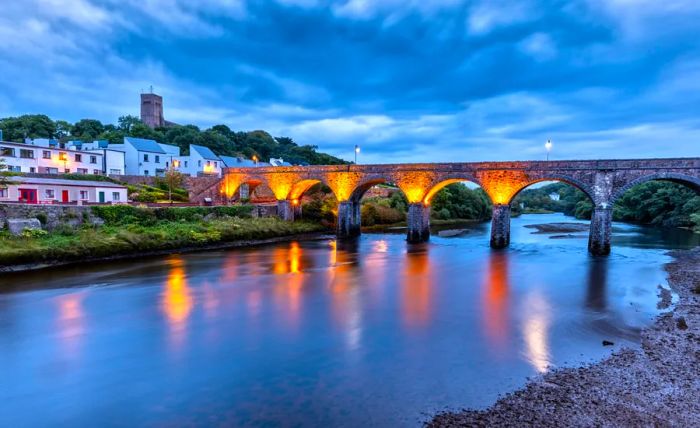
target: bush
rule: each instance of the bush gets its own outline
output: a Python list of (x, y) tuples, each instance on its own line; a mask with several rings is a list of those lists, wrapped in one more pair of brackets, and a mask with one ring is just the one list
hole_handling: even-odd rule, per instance
[(49, 233), (42, 229), (32, 229), (26, 228), (22, 231), (21, 236), (24, 238), (38, 238), (43, 237), (49, 235), (47, 234)]
[(201, 221), (207, 214), (213, 214), (217, 217), (229, 217), (250, 218), (252, 213), (253, 207), (249, 205), (233, 206), (198, 207), (172, 207), (144, 208), (127, 205), (115, 205), (113, 206), (98, 206), (92, 207), (93, 214), (103, 219), (106, 225), (137, 224), (146, 226), (154, 224), (158, 221), (163, 221), (178, 222), (185, 221), (189, 222), (196, 221)]

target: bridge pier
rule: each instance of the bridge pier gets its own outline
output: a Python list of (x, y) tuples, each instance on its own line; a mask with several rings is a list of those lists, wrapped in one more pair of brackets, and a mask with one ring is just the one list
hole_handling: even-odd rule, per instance
[(427, 206), (422, 203), (410, 203), (408, 207), (407, 222), (407, 241), (413, 243), (428, 241), (430, 236), (430, 206)]
[(508, 247), (510, 240), (510, 219), (511, 209), (509, 204), (494, 204), (492, 207), (492, 213), (491, 232), (490, 245), (492, 248), (499, 249)]
[(607, 204), (603, 204), (603, 206), (595, 207), (591, 218), (589, 238), (588, 248), (590, 253), (594, 255), (608, 255), (610, 252), (610, 243), (612, 223), (612, 207), (607, 206)]
[(277, 200), (277, 209), (278, 217), (286, 221), (293, 221), (295, 217), (294, 215), (295, 213), (291, 201), (287, 200)]
[(337, 237), (340, 239), (351, 238), (359, 236), (361, 232), (361, 226), (360, 201), (342, 201), (338, 203), (337, 230)]

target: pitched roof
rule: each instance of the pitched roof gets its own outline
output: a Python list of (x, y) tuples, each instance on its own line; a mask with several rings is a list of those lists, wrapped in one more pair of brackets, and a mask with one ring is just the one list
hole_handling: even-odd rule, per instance
[(200, 156), (206, 160), (219, 160), (219, 157), (210, 150), (209, 148), (202, 146), (191, 144), (190, 145), (191, 150), (195, 150)]
[(225, 166), (230, 168), (239, 167), (255, 167), (262, 166), (254, 161), (247, 159), (239, 157), (224, 156), (220, 156), (220, 159), (224, 162)]
[(9, 178), (11, 184), (22, 184), (51, 185), (76, 186), (111, 188), (126, 188), (126, 186), (107, 181), (76, 180), (70, 179), (29, 177), (17, 176), (13, 176)]
[(136, 150), (140, 151), (144, 151), (156, 153), (166, 153), (160, 146), (156, 141), (148, 139), (144, 139), (132, 137), (124, 137), (124, 141), (130, 143)]

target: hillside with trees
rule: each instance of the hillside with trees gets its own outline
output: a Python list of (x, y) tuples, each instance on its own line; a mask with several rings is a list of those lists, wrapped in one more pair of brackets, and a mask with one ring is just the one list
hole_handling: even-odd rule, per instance
[(151, 129), (135, 116), (121, 116), (116, 124), (106, 124), (94, 119), (82, 119), (72, 124), (62, 120), (55, 121), (44, 115), (25, 115), (0, 119), (0, 128), (3, 132), (3, 139), (7, 141), (23, 142), (25, 138), (45, 138), (56, 139), (62, 142), (73, 140), (91, 141), (96, 140), (106, 140), (114, 144), (122, 143), (125, 136), (152, 139), (160, 143), (179, 146), (183, 155), (189, 154), (189, 143), (207, 147), (219, 155), (232, 156), (257, 157), (262, 160), (267, 160), (272, 157), (279, 158), (294, 164), (344, 164), (348, 162), (330, 155), (318, 152), (316, 146), (308, 145), (298, 145), (290, 137), (273, 137), (265, 131), (234, 131), (225, 125), (216, 125), (208, 129), (202, 130), (196, 126), (190, 125)]
[[(651, 181), (631, 188), (618, 199), (613, 208), (613, 220), (622, 221), (664, 227), (680, 227), (692, 228), (700, 233), (700, 195), (686, 186), (676, 183), (660, 181)], [(588, 197), (578, 189), (565, 183), (553, 183), (537, 188), (531, 188), (523, 191), (513, 200), (512, 209), (516, 212), (560, 212), (581, 219), (590, 219), (593, 206)], [(553, 200), (549, 194), (559, 194), (559, 200)]]

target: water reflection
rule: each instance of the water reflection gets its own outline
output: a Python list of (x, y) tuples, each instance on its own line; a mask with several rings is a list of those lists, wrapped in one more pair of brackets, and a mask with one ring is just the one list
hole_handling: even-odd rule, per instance
[(58, 324), (58, 337), (60, 338), (61, 346), (66, 356), (71, 357), (77, 357), (79, 353), (85, 329), (85, 317), (82, 305), (85, 293), (72, 293), (63, 295), (56, 299), (58, 307), (59, 315), (57, 320)]
[(490, 253), (486, 260), (487, 261), (482, 292), (482, 316), (485, 328), (485, 332), (488, 339), (499, 355), (506, 347), (508, 343), (509, 333), (509, 314), (508, 310), (509, 300), (509, 274), (508, 253), (504, 251), (495, 251)]
[(161, 295), (161, 307), (167, 318), (171, 334), (171, 342), (176, 345), (181, 344), (186, 330), (188, 318), (193, 308), (194, 303), (191, 291), (187, 283), (185, 264), (182, 256), (175, 256), (167, 260), (169, 266), (169, 270), (167, 276)]
[(407, 245), (404, 271), (402, 275), (401, 294), (403, 321), (410, 327), (425, 326), (430, 319), (431, 311), (432, 283), (431, 285), (431, 266), (428, 252), (429, 244), (424, 243)]
[(586, 307), (593, 310), (603, 312), (606, 308), (606, 297), (608, 265), (608, 258), (604, 257), (589, 257), (587, 282), (586, 301)]
[(523, 334), (526, 347), (525, 351), (525, 355), (528, 361), (537, 372), (542, 373), (547, 371), (550, 364), (549, 332), (551, 315), (551, 307), (547, 299), (538, 288), (536, 288), (525, 296), (525, 304), (523, 308), (525, 319), (523, 325)]

